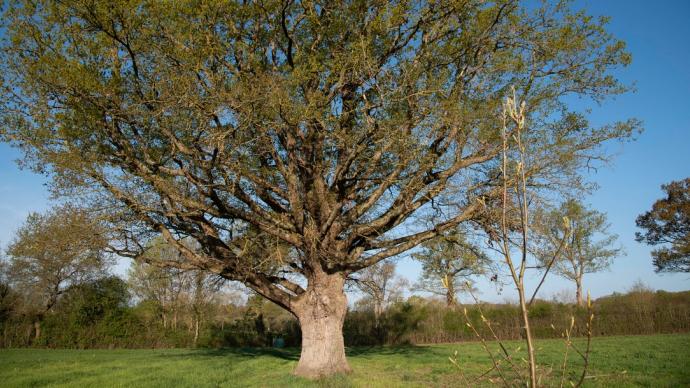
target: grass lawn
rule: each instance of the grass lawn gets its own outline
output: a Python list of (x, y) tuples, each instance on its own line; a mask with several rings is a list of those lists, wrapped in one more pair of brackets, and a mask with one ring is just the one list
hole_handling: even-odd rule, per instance
[[(350, 364), (354, 370), (354, 374), (318, 381), (309, 381), (290, 375), (300, 354), (298, 349), (254, 349), (82, 350), (14, 349), (0, 351), (0, 386), (7, 387), (52, 386), (106, 387), (133, 386), (137, 387), (210, 386), (339, 386), (385, 387), (408, 386), (462, 386), (463, 379), (447, 358), (456, 350), (465, 375), (471, 380), (486, 371), (492, 364), (479, 343), (348, 349)], [(604, 337), (594, 339), (590, 373), (586, 386), (622, 386), (675, 387), (690, 386), (690, 334), (646, 336)], [(537, 343), (539, 349), (538, 360), (545, 370), (554, 369), (547, 377), (549, 384), (559, 383), (562, 358), (563, 342), (556, 340), (542, 340)], [(516, 348), (521, 344), (514, 342), (507, 342), (509, 348)], [(483, 385), (490, 384), (486, 379)]]

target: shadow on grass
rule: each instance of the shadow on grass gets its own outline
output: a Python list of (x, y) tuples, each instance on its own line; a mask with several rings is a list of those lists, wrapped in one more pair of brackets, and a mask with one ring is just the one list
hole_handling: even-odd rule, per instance
[[(253, 357), (268, 356), (290, 361), (295, 361), (299, 360), (301, 348), (284, 348), (280, 349), (276, 348), (200, 348), (198, 349), (191, 349), (187, 352), (174, 354), (162, 354), (159, 356), (170, 358), (202, 356), (200, 357)], [(432, 348), (409, 345), (395, 346), (346, 347), (346, 353), (348, 357), (367, 356), (373, 356), (377, 355), (386, 356), (394, 355), (405, 356), (414, 356), (429, 355), (434, 352)]]
[(269, 356), (291, 361), (298, 361), (300, 353), (300, 348), (285, 348), (281, 349), (275, 348), (200, 348), (198, 349), (191, 349), (187, 352), (179, 354), (162, 354), (159, 356), (172, 358), (181, 357), (193, 357), (197, 356), (206, 357), (252, 357)]
[(391, 355), (410, 356), (428, 355), (433, 353), (433, 349), (426, 347), (410, 345), (401, 345), (399, 346), (381, 346), (359, 347), (351, 347), (346, 350), (347, 355), (353, 357), (360, 356), (382, 355), (387, 356)]

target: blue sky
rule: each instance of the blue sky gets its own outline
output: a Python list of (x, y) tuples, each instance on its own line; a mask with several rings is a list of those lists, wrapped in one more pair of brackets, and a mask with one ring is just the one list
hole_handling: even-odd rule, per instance
[[(634, 83), (637, 91), (617, 98), (593, 109), (590, 118), (595, 125), (636, 116), (644, 122), (645, 131), (635, 142), (610, 147), (610, 151), (618, 154), (612, 165), (589, 174), (589, 179), (599, 184), (599, 189), (583, 200), (594, 208), (607, 213), (611, 224), (611, 232), (618, 234), (628, 256), (618, 258), (608, 271), (585, 276), (584, 286), (596, 297), (627, 290), (638, 278), (653, 288), (674, 291), (690, 289), (690, 274), (654, 274), (649, 253), (651, 249), (634, 241), (636, 215), (648, 210), (654, 201), (662, 196), (661, 184), (690, 176), (690, 40), (690, 24), (686, 21), (690, 12), (690, 1), (681, 0), (658, 2), (623, 0), (576, 1), (575, 6), (595, 15), (608, 15), (612, 17), (609, 30), (617, 37), (626, 41), (633, 56), (633, 64), (617, 74), (626, 84)], [(50, 206), (44, 177), (19, 170), (14, 162), (21, 154), (5, 144), (0, 144), (0, 246), (5, 246), (11, 239), (14, 231), (30, 211), (43, 211)], [(493, 285), (480, 282), (480, 299), (495, 301), (516, 298), (508, 287), (499, 295)], [(539, 295), (547, 298), (559, 291), (573, 287), (561, 278), (550, 276)], [(418, 277), (419, 264), (404, 258), (399, 260), (399, 273), (413, 281)], [(122, 271), (124, 264), (119, 267), (118, 272)]]

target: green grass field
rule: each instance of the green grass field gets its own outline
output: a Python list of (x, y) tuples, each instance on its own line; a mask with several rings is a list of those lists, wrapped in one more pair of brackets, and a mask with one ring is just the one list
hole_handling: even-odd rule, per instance
[[(465, 343), (422, 346), (367, 348), (349, 348), (348, 355), (354, 374), (318, 381), (309, 381), (290, 375), (299, 355), (299, 349), (226, 349), (220, 350), (198, 349), (144, 350), (72, 350), (16, 349), (0, 351), (0, 385), (7, 387), (61, 386), (95, 386), (99, 388), (125, 386), (147, 387), (198, 386), (353, 386), (376, 387), (417, 386), (461, 386), (463, 379), (447, 358), (457, 350), (465, 375), (470, 379), (483, 373), (492, 364), (478, 343)], [(590, 374), (586, 386), (626, 386), (671, 387), (690, 386), (690, 334), (674, 335), (603, 337), (594, 339)], [(559, 381), (563, 341), (543, 340), (538, 342), (540, 363), (547, 374), (547, 383), (551, 385)], [(519, 342), (508, 342), (509, 347), (516, 348)], [(573, 371), (579, 363), (572, 363)]]

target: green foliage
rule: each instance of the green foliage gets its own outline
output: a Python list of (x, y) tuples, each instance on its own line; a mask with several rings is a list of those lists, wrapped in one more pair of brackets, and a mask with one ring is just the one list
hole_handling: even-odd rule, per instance
[(553, 317), (553, 304), (547, 302), (539, 301), (530, 306), (529, 313), (530, 318), (534, 318)]
[(417, 329), (425, 317), (426, 313), (423, 307), (413, 303), (405, 302), (396, 304), (392, 308), (388, 313), (386, 329), (387, 343), (395, 345), (409, 342), (409, 339), (405, 337)]
[(348, 281), (349, 285), (355, 289), (359, 290), (364, 296), (357, 301), (357, 309), (372, 309), (376, 318), (380, 317), (386, 308), (403, 299), (402, 295), (407, 285), (407, 280), (397, 275), (395, 271), (396, 265), (391, 262), (383, 261), (364, 269), (355, 274), (349, 276)]
[(540, 215), (535, 222), (541, 223), (538, 228), (543, 234), (545, 249), (537, 251), (542, 264), (546, 265), (555, 254), (562, 239), (565, 238), (565, 243), (556, 259), (555, 268), (560, 274), (572, 280), (577, 279), (581, 274), (595, 272), (607, 268), (610, 264), (611, 260), (622, 253), (622, 249), (613, 247), (618, 237), (608, 232), (609, 224), (605, 214), (598, 211), (586, 208), (584, 204), (574, 199), (569, 199), (561, 204), (560, 208)]
[(7, 271), (8, 264), (3, 256), (2, 252), (0, 252), (0, 331), (4, 328), (5, 323), (10, 319), (17, 307), (16, 305), (18, 297), (16, 293), (11, 287), (8, 282), (6, 271)]
[(123, 346), (127, 346), (137, 339), (138, 322), (131, 317), (128, 310), (129, 296), (125, 282), (116, 277), (106, 277), (72, 286), (68, 289), (56, 308), (55, 313), (47, 316), (44, 323), (45, 334), (41, 340), (42, 345), (53, 347), (74, 347), (81, 348)]
[(587, 207), (576, 199), (568, 199), (557, 209), (539, 212), (533, 222), (537, 237), (534, 251), (543, 269), (553, 269), (562, 276), (576, 283), (576, 296), (578, 304), (583, 305), (582, 282), (585, 274), (600, 271), (609, 267), (613, 259), (624, 254), (623, 249), (614, 245), (618, 239), (617, 235), (609, 233), (609, 224), (605, 214)]
[(368, 345), (397, 345), (411, 343), (410, 336), (427, 316), (426, 309), (421, 303), (413, 299), (394, 303), (387, 308), (378, 318), (373, 311), (368, 309), (362, 310), (349, 311), (344, 322), (344, 339), (347, 346)]
[[(0, 332), (5, 333), (13, 323), (11, 320), (17, 309), (16, 306), (17, 296), (9, 286), (9, 285), (0, 280)], [(0, 346), (4, 345), (4, 340), (0, 338)]]
[(105, 253), (107, 242), (106, 233), (101, 224), (85, 210), (68, 205), (52, 208), (45, 214), (31, 213), (17, 232), (15, 237), (7, 248), (8, 266), (6, 273), (7, 281), (16, 287), (21, 288), (26, 307), (40, 315), (51, 309), (57, 303), (60, 296), (70, 286), (94, 279), (102, 274), (112, 262)]
[(442, 326), (444, 331), (454, 333), (463, 330), (467, 327), (466, 324), (466, 320), (463, 314), (459, 311), (455, 309), (448, 309), (443, 316)]
[(416, 288), (439, 295), (445, 296), (448, 307), (456, 304), (457, 292), (466, 291), (472, 287), (470, 277), (486, 274), (491, 269), (491, 260), (478, 245), (469, 241), (466, 233), (455, 231), (425, 242), (421, 246), (421, 250), (412, 256), (422, 263), (422, 272)]
[(130, 299), (126, 283), (118, 277), (111, 276), (93, 281), (76, 285), (70, 288), (66, 293), (61, 302), (64, 306), (60, 309), (73, 317), (74, 321), (81, 325), (89, 325), (113, 315), (117, 314), (126, 308)]
[(672, 182), (662, 186), (662, 190), (666, 192), (666, 198), (658, 200), (654, 203), (651, 210), (639, 216), (636, 221), (638, 227), (644, 229), (645, 233), (636, 232), (636, 240), (651, 245), (659, 245), (663, 247), (653, 250), (652, 255), (654, 264), (658, 272), (690, 272), (690, 177), (686, 179)]
[(274, 340), (281, 337), (287, 346), (299, 346), (301, 342), (301, 333), (296, 319), (287, 312), (259, 295), (254, 295), (249, 298), (246, 305), (238, 318), (221, 328), (216, 323), (210, 331), (210, 336), (206, 344), (217, 346), (245, 347), (258, 346), (272, 346)]

